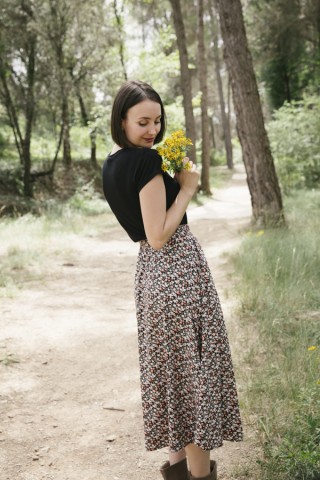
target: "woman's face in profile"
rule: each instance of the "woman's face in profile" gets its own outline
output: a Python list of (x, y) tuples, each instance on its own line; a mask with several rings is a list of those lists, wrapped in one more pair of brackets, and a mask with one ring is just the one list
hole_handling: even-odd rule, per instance
[(157, 136), (161, 128), (161, 107), (159, 103), (146, 99), (130, 108), (127, 112), (126, 118), (122, 122), (122, 128), (124, 129), (126, 136), (130, 143), (137, 147), (152, 147)]

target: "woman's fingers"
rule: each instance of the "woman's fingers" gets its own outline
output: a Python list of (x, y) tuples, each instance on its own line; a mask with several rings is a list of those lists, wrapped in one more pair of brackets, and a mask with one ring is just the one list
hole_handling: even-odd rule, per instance
[(182, 162), (183, 164), (183, 169), (187, 170), (188, 171), (193, 171), (194, 169), (195, 164), (188, 158), (190, 157), (185, 157)]

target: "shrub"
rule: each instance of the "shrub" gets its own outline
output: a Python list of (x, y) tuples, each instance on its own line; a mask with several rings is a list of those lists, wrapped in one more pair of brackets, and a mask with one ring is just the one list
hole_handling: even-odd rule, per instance
[(283, 190), (287, 193), (296, 188), (313, 188), (320, 184), (320, 98), (315, 96), (307, 96), (301, 101), (296, 101), (284, 104), (281, 108), (274, 113), (274, 119), (268, 124), (268, 129), (271, 146), (275, 159), (277, 171)]

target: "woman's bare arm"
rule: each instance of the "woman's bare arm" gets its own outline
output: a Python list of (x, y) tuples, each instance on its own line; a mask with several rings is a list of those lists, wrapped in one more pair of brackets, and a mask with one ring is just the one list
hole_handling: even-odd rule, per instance
[(154, 249), (159, 250), (168, 240), (174, 233), (178, 227), (181, 221), (189, 203), (197, 187), (199, 175), (194, 166), (191, 171), (183, 171), (175, 175), (180, 185), (180, 190), (175, 200), (167, 212), (166, 209), (166, 195), (164, 182), (161, 175), (156, 176), (141, 189), (140, 193), (140, 202), (144, 226), (148, 242)]

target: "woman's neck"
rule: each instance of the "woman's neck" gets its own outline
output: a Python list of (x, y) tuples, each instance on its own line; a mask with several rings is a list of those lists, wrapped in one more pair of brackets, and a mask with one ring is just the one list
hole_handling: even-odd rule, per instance
[(117, 152), (123, 148), (119, 146), (120, 145), (114, 144), (111, 152), (111, 155), (115, 154)]

